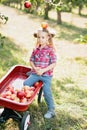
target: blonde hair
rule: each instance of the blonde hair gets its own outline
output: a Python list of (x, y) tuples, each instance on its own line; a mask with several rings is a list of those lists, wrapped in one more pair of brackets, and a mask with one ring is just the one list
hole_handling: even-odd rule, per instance
[[(49, 37), (48, 42), (47, 46), (48, 45), (49, 47), (56, 48), (54, 46), (53, 39), (51, 38), (53, 38), (55, 34), (52, 32), (48, 32), (50, 31), (46, 28), (42, 28), (42, 30), (38, 30), (38, 31), (45, 32), (47, 33)], [(38, 32), (36, 32), (35, 34), (34, 32), (34, 37), (37, 38), (38, 38)], [(40, 45), (37, 41), (36, 44), (36, 46), (39, 46)]]

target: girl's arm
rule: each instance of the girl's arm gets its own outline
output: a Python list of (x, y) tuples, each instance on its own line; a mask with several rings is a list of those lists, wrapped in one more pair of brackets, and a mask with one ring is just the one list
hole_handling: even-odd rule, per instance
[(33, 69), (36, 70), (36, 68), (33, 62), (31, 61), (30, 60), (30, 64)]
[(34, 63), (30, 61), (30, 64), (32, 68), (36, 71), (37, 75), (41, 75), (47, 71), (51, 70), (52, 69), (56, 66), (56, 63), (53, 63), (51, 64), (47, 67), (42, 69), (38, 67), (35, 67)]
[(33, 68), (38, 75), (38, 72), (40, 68), (35, 66), (33, 62), (31, 61), (30, 60), (30, 64), (32, 68), (32, 70)]

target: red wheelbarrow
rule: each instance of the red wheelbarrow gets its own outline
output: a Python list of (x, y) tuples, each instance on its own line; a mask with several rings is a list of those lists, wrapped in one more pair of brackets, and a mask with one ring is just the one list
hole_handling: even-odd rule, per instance
[[(38, 103), (40, 103), (42, 91), (42, 85), (43, 85), (42, 81), (38, 81), (37, 87), (36, 85), (34, 91), (34, 92), (27, 102), (16, 102), (13, 100), (8, 99), (1, 96), (0, 97), (0, 105), (2, 109), (2, 107), (4, 108), (0, 116), (0, 123), (2, 123), (6, 121), (7, 119), (12, 118), (15, 120), (20, 122), (20, 127), (19, 125), (20, 130), (27, 130), (29, 128), (30, 120), (30, 115), (28, 110), (27, 112), (27, 110), (37, 94), (38, 94)], [(24, 80), (28, 77), (30, 72), (31, 72), (31, 68), (30, 68), (26, 66), (20, 65), (15, 65), (17, 66), (13, 66), (8, 72), (0, 81), (0, 95), (5, 92), (8, 86), (12, 86), (16, 89), (15, 90), (18, 88), (20, 90), (23, 85)], [(23, 112), (23, 114), (21, 114), (19, 113)]]

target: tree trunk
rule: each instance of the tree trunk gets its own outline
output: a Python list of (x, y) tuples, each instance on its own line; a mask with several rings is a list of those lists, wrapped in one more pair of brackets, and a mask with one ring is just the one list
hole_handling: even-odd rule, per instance
[(22, 3), (20, 1), (19, 5), (20, 3), (20, 10), (22, 10)]
[(58, 11), (57, 9), (57, 24), (62, 24), (61, 15), (61, 11)]
[(78, 11), (79, 15), (81, 15), (82, 7), (82, 5), (79, 5), (79, 10)]
[(48, 14), (49, 10), (49, 4), (47, 3), (45, 7), (45, 8), (44, 12), (45, 10), (44, 19), (48, 19), (49, 18)]

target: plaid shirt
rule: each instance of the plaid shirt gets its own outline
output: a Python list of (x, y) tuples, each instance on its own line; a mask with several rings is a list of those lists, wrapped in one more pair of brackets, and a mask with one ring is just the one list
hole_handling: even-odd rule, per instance
[[(36, 67), (40, 67), (42, 69), (48, 67), (50, 64), (55, 63), (56, 63), (57, 56), (56, 58), (56, 56), (53, 48), (51, 47), (45, 46), (44, 48), (40, 49), (40, 47), (34, 49), (31, 55), (30, 60), (31, 61), (33, 62)], [(52, 69), (48, 71), (42, 74), (45, 76), (52, 76), (53, 74), (53, 69)], [(32, 73), (35, 73), (34, 69), (33, 71), (32, 69)]]

